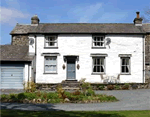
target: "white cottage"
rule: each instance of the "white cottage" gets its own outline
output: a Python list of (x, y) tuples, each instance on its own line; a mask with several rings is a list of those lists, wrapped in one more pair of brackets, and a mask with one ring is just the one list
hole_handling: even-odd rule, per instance
[[(29, 58), (34, 58), (27, 63), (25, 63), (26, 59), (23, 64), (29, 69), (23, 70), (24, 76), (20, 77), (26, 82), (32, 80), (36, 83), (60, 83), (65, 80), (78, 81), (82, 78), (86, 78), (86, 81), (92, 83), (114, 82), (125, 83), (127, 82), (130, 83), (134, 82), (139, 83), (145, 83), (145, 65), (144, 67), (145, 59), (145, 52), (144, 54), (145, 46), (145, 33), (142, 27), (142, 20), (139, 16), (139, 12), (137, 12), (137, 16), (134, 20), (134, 23), (39, 23), (39, 19), (37, 15), (33, 16), (31, 19), (31, 24), (27, 25), (21, 24), (17, 24), (10, 34), (12, 35), (12, 45), (27, 45), (28, 51), (25, 55)], [(7, 61), (14, 61), (10, 60), (7, 60), (4, 58), (0, 58), (4, 63), (0, 66), (3, 68)], [(2, 79), (6, 79), (3, 74)], [(6, 85), (4, 83), (3, 87), (4, 89)], [(11, 67), (10, 63), (7, 68)], [(108, 77), (110, 76), (114, 76), (113, 78)]]

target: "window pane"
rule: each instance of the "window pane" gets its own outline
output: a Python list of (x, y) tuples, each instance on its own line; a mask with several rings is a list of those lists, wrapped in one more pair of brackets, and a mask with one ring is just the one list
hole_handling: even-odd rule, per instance
[(100, 46), (104, 46), (104, 42), (100, 42)]
[(96, 65), (96, 59), (94, 57), (93, 60), (94, 65)]
[(101, 58), (101, 63), (99, 64), (104, 65), (104, 58)]
[(96, 37), (95, 36), (93, 41), (96, 41)]
[(97, 46), (101, 46), (99, 41), (98, 43), (97, 41)]
[(96, 66), (93, 67), (93, 72), (96, 72)]
[(125, 59), (122, 59), (122, 65), (125, 65)]
[(104, 66), (101, 66), (101, 72), (104, 72)]
[(122, 66), (122, 71), (124, 74), (125, 70), (125, 66)]
[(97, 41), (100, 41), (100, 37), (97, 37)]
[(126, 73), (129, 73), (129, 67), (128, 66), (124, 67), (126, 68)]
[(103, 37), (101, 37), (100, 41), (104, 41)]
[(126, 65), (129, 65), (129, 58), (126, 58)]
[(97, 72), (100, 72), (100, 66), (97, 66)]
[(53, 66), (53, 71), (57, 72), (56, 71), (56, 65)]
[(102, 59), (98, 58), (97, 59), (97, 65), (100, 65), (100, 60)]

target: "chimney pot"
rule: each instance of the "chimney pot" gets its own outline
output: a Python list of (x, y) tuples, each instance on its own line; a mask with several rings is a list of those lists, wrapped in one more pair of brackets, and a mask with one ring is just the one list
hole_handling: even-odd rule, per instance
[(140, 12), (136, 12), (137, 16), (137, 18), (140, 18), (139, 13), (140, 15)]

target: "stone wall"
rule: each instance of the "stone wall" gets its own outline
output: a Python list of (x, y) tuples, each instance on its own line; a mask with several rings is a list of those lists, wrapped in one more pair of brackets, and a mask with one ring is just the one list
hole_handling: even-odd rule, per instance
[[(147, 34), (145, 41), (145, 62), (149, 62), (150, 63), (150, 34)], [(145, 82), (148, 82), (150, 78), (150, 64), (147, 64), (145, 66)]]
[(29, 35), (12, 35), (12, 45), (27, 45), (28, 46), (29, 45), (28, 36)]

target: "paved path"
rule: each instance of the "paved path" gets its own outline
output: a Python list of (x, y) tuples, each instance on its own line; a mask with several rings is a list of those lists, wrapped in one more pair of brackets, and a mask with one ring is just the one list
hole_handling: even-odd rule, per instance
[(64, 104), (27, 104), (9, 103), (2, 103), (0, 104), (2, 109), (14, 109), (25, 110), (44, 111), (49, 110), (49, 111), (53, 110), (58, 111), (56, 110), (73, 111), (88, 111), (105, 110), (109, 111), (116, 110), (150, 110), (150, 89), (142, 89), (138, 90), (127, 90), (121, 91), (123, 90), (113, 91), (96, 91), (96, 93), (101, 94), (113, 95), (121, 101), (116, 102), (100, 103), (81, 104), (70, 104), (72, 103), (66, 104), (68, 103)]

